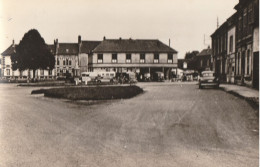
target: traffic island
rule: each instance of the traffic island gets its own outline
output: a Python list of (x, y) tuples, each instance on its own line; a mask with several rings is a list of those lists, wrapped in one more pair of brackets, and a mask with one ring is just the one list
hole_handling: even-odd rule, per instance
[(70, 87), (58, 88), (44, 89), (34, 90), (30, 93), (33, 94), (39, 94), (43, 93), (45, 97), (59, 98), (63, 98), (73, 100), (103, 100), (122, 99), (126, 99), (131, 98), (143, 92), (143, 91), (144, 90), (137, 86), (99, 86), (97, 87)]

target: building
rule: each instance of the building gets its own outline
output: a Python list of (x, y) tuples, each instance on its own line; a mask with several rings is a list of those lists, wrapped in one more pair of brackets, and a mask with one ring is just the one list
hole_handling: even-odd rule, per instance
[[(39, 79), (53, 79), (59, 77), (63, 78), (67, 76), (79, 76), (80, 72), (87, 71), (88, 67), (88, 58), (92, 55), (92, 51), (101, 41), (81, 41), (81, 35), (78, 38), (78, 43), (58, 43), (58, 39), (54, 40), (54, 45), (47, 45), (50, 51), (55, 57), (55, 68), (52, 70), (36, 70), (35, 77)], [(15, 51), (16, 46), (13, 40), (12, 46), (11, 44), (2, 54), (2, 62), (1, 66), (3, 67), (2, 74), (3, 77), (19, 79), (26, 78), (30, 78), (33, 76), (32, 71), (27, 70), (23, 71), (18, 70), (14, 71), (12, 69), (11, 56)]]
[(237, 13), (236, 13), (231, 16), (231, 17), (227, 19), (227, 62), (226, 60), (227, 66), (227, 74), (226, 79), (227, 83), (234, 83), (235, 81), (235, 65), (236, 45), (236, 25)]
[(200, 74), (202, 71), (211, 70), (212, 70), (213, 66), (212, 65), (212, 50), (209, 46), (207, 49), (203, 49), (200, 53), (196, 55), (196, 69)]
[(164, 72), (166, 79), (171, 79), (173, 74), (173, 73), (177, 74), (177, 51), (157, 40), (145, 40), (123, 39), (106, 39), (104, 36), (104, 40), (93, 50), (93, 56), (90, 57), (89, 62), (89, 71), (107, 71), (124, 72), (131, 71), (137, 73), (137, 75), (143, 75), (147, 73), (153, 74), (154, 72), (159, 71)]
[[(2, 55), (1, 62), (2, 71), (1, 76), (3, 77), (15, 79), (24, 79), (31, 78), (32, 75), (33, 77), (33, 71), (31, 70), (26, 70), (22, 71), (18, 70), (12, 70), (11, 54), (15, 53), (15, 49), (17, 46), (13, 40), (12, 44), (0, 55)], [(36, 78), (41, 79), (54, 78), (54, 70), (42, 70), (38, 69), (40, 70), (36, 70)], [(48, 45), (48, 48), (53, 48), (53, 45)]]
[(226, 82), (227, 66), (227, 22), (225, 22), (211, 35), (212, 41), (212, 45), (213, 63), (213, 69), (216, 75), (217, 76), (219, 77), (221, 82)]
[[(124, 72), (131, 71), (141, 75), (145, 73), (153, 73), (157, 71), (164, 72), (166, 79), (170, 79), (173, 75), (177, 73), (177, 51), (157, 40), (151, 40), (115, 39), (105, 39), (102, 41), (82, 41), (80, 36), (78, 36), (78, 43), (59, 43), (58, 39), (54, 40), (54, 45), (48, 45), (48, 47), (55, 57), (55, 68), (52, 70), (36, 70), (36, 77), (45, 79), (50, 78), (64, 78), (71, 75), (72, 77), (79, 76), (81, 72), (92, 71), (107, 71)], [(11, 54), (15, 52), (15, 44), (14, 43), (2, 53), (2, 67), (4, 67), (3, 76), (10, 78), (31, 78), (33, 72), (26, 70), (22, 72), (17, 70), (12, 72), (11, 61)]]
[(88, 70), (88, 62), (90, 58), (91, 55), (92, 57), (92, 50), (100, 44), (100, 41), (83, 41), (81, 40), (81, 36), (78, 36), (78, 43), (59, 43), (57, 38), (54, 42), (55, 50), (55, 69), (57, 77), (65, 77), (69, 75), (70, 76), (79, 76), (81, 72), (89, 71)]
[(236, 9), (236, 13), (229, 17), (225, 23), (224, 23), (211, 35), (212, 39), (213, 56), (214, 60), (214, 66), (213, 68), (217, 75), (220, 75), (222, 82), (235, 83), (241, 85), (246, 85), (252, 87), (259, 88), (259, 0), (239, 0), (239, 2), (234, 8)]
[(259, 40), (253, 37), (257, 36), (258, 39), (259, 16), (259, 0), (239, 0), (239, 3), (234, 7), (237, 11), (237, 38), (236, 42), (237, 48), (236, 60), (237, 68), (235, 79), (237, 83), (257, 87), (259, 78), (258, 80), (259, 71), (258, 73), (259, 65), (259, 61), (258, 63), (259, 57), (258, 51), (259, 45), (254, 48), (253, 47), (254, 38), (255, 40), (255, 44)]

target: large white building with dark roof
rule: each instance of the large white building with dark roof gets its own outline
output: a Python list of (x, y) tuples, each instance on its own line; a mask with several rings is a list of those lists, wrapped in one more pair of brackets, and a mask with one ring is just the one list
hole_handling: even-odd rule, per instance
[(103, 38), (105, 39), (93, 50), (93, 55), (89, 61), (89, 71), (107, 71), (124, 72), (131, 71), (141, 75), (145, 73), (152, 73), (158, 71), (164, 72), (167, 79), (172, 77), (172, 73), (176, 73), (177, 67), (177, 51), (158, 40), (149, 40), (119, 39), (107, 39)]

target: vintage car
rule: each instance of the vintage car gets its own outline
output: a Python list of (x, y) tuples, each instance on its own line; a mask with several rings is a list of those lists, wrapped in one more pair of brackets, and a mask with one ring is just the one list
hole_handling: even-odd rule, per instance
[(205, 87), (213, 87), (218, 88), (220, 83), (219, 84), (219, 80), (218, 77), (216, 77), (213, 71), (203, 71), (201, 74), (200, 78), (199, 79), (199, 88), (201, 89)]
[(154, 72), (153, 75), (153, 81), (164, 81), (164, 73), (162, 72)]
[(115, 79), (116, 75), (116, 73), (114, 72), (98, 72), (97, 77), (93, 80), (97, 83), (101, 83), (108, 82), (113, 83)]

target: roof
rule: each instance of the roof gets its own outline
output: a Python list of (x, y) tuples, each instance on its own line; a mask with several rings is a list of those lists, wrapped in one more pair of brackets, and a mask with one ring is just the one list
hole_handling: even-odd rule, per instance
[(73, 55), (78, 54), (78, 44), (76, 43), (59, 43), (58, 51), (57, 54), (60, 55)]
[(53, 55), (55, 51), (55, 46), (53, 45), (47, 45), (47, 47), (50, 51)]
[(81, 50), (82, 53), (88, 53), (95, 49), (101, 42), (102, 41), (82, 41)]
[(15, 47), (18, 45), (13, 45), (13, 44), (9, 46), (1, 55), (3, 55), (4, 56), (13, 54), (15, 51)]
[(212, 49), (208, 48), (207, 49), (203, 49), (197, 56), (207, 56), (212, 54)]
[(156, 40), (143, 40), (123, 39), (105, 39), (92, 51), (95, 52), (101, 53), (108, 52), (115, 52), (119, 53), (132, 52), (149, 52), (147, 53), (156, 52), (173, 53), (177, 53), (177, 51), (166, 45), (161, 42), (162, 41)]
[(227, 29), (227, 21), (225, 21), (220, 27), (215, 30), (215, 32), (210, 36), (212, 37), (216, 35), (223, 34), (227, 32), (226, 27)]

